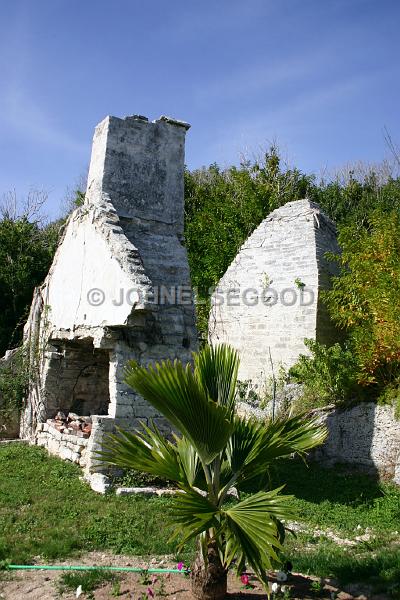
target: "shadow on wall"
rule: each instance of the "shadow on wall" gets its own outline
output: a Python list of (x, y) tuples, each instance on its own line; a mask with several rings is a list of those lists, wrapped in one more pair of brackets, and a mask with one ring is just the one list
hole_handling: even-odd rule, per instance
[(329, 469), (315, 463), (306, 464), (301, 460), (281, 460), (274, 468), (271, 474), (271, 489), (281, 485), (285, 484), (284, 493), (292, 494), (298, 499), (302, 499), (306, 501), (319, 504), (328, 501), (339, 504), (357, 506), (372, 503), (375, 499), (383, 496), (384, 494), (379, 483), (377, 472), (368, 474), (355, 472), (349, 469), (349, 465), (337, 465)]
[(400, 464), (400, 422), (395, 417), (393, 406), (382, 406), (366, 402), (347, 409), (316, 410), (312, 412), (319, 415), (328, 428), (329, 432), (328, 438), (324, 445), (313, 452), (310, 458), (330, 467), (337, 463), (343, 463), (355, 470), (363, 471), (375, 478), (383, 477), (393, 479), (397, 482)]

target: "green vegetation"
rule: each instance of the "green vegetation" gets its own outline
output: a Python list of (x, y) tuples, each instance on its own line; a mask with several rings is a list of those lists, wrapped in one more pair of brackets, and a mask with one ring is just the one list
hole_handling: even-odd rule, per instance
[(21, 444), (0, 446), (0, 560), (10, 559), (13, 563), (22, 564), (31, 562), (33, 557), (39, 554), (44, 560), (55, 559), (87, 551), (102, 549), (120, 553), (143, 555), (152, 554), (172, 554), (175, 550), (175, 545), (167, 542), (173, 530), (165, 524), (165, 514), (171, 507), (171, 499), (135, 497), (100, 496), (92, 492), (88, 486), (79, 480), (82, 471), (76, 466), (49, 456), (42, 449)]
[(398, 210), (385, 213), (381, 210), (374, 210), (364, 217), (362, 226), (353, 223), (340, 228), (339, 241), (342, 251), (341, 255), (333, 257), (339, 264), (341, 272), (339, 276), (333, 278), (332, 288), (321, 295), (333, 321), (346, 337), (344, 345), (337, 343), (329, 348), (309, 340), (305, 343), (311, 352), (311, 357), (301, 356), (297, 364), (289, 371), (295, 380), (304, 383), (304, 395), (299, 404), (311, 408), (331, 403), (344, 403), (362, 399), (377, 400), (382, 403), (396, 404), (396, 413), (400, 415), (400, 313), (398, 301), (400, 289), (400, 214)]
[(341, 537), (358, 535), (358, 526), (363, 533), (368, 527), (385, 536), (396, 535), (399, 539), (398, 530), (400, 515), (400, 488), (393, 484), (376, 481), (373, 477), (358, 473), (352, 473), (344, 466), (339, 465), (332, 469), (325, 469), (314, 463), (308, 465), (296, 460), (277, 462), (271, 473), (271, 486), (281, 485), (286, 482), (285, 493), (295, 496), (292, 501), (298, 520), (311, 526), (337, 531)]
[(114, 479), (114, 485), (122, 487), (174, 487), (174, 484), (166, 479), (131, 468), (123, 470), (122, 474)]
[(363, 227), (357, 228), (354, 224), (341, 228), (339, 238), (342, 254), (337, 259), (341, 268), (341, 275), (333, 279), (333, 287), (323, 295), (334, 323), (347, 333), (348, 339), (358, 367), (360, 384), (366, 386), (375, 385), (379, 390), (396, 380), (400, 375), (400, 314), (398, 302), (400, 287), (400, 213), (396, 210), (385, 213), (380, 210), (374, 210), (366, 217)]
[[(388, 592), (396, 598), (400, 597), (400, 551), (398, 526), (400, 519), (400, 489), (394, 485), (380, 483), (369, 477), (361, 474), (350, 474), (344, 467), (326, 471), (315, 465), (306, 466), (294, 461), (288, 461), (279, 463), (272, 479), (272, 486), (287, 481), (285, 492), (293, 494), (296, 513), (301, 516), (301, 531), (296, 533), (296, 537), (288, 535), (285, 544), (286, 555), (293, 562), (296, 571), (321, 577), (335, 577), (343, 584), (358, 582), (372, 586), (376, 592)], [(336, 538), (328, 537), (332, 533)]]
[(110, 582), (116, 583), (120, 580), (120, 576), (112, 571), (100, 570), (88, 570), (90, 571), (70, 572), (63, 573), (60, 577), (58, 585), (58, 590), (61, 594), (67, 591), (71, 591), (75, 592), (80, 585), (83, 593), (90, 593), (105, 583)]
[(357, 381), (358, 364), (352, 352), (347, 346), (342, 346), (338, 343), (328, 347), (308, 338), (304, 343), (310, 351), (310, 356), (301, 355), (298, 361), (289, 371), (289, 376), (295, 381), (304, 384), (304, 392), (294, 407), (295, 411), (299, 409), (304, 410), (323, 406), (334, 403), (339, 405), (361, 397), (362, 391)]
[(189, 260), (192, 282), (197, 291), (198, 313), (198, 325), (201, 337), (205, 341), (207, 336), (210, 289), (214, 288), (235, 256), (239, 248), (253, 231), (270, 212), (289, 201), (300, 199), (306, 196), (314, 178), (305, 175), (296, 169), (282, 169), (280, 159), (276, 148), (272, 147), (260, 160), (242, 162), (239, 167), (230, 167), (224, 170), (215, 164), (199, 170), (185, 172), (185, 237)]
[(21, 339), (23, 326), (28, 314), (34, 288), (42, 282), (47, 274), (55, 251), (58, 237), (58, 229), (54, 226), (41, 227), (39, 221), (30, 221), (27, 215), (16, 217), (7, 214), (0, 222), (0, 357), (8, 348), (17, 346)]
[[(81, 472), (79, 468), (47, 455), (43, 449), (19, 444), (0, 446), (0, 564), (7, 559), (13, 563), (28, 564), (39, 555), (42, 561), (56, 560), (88, 551), (99, 550), (136, 555), (173, 554), (175, 546), (167, 541), (172, 532), (165, 519), (166, 511), (171, 510), (172, 500), (159, 498), (100, 496), (91, 491), (79, 478)], [(343, 582), (373, 583), (377, 589), (388, 589), (399, 581), (400, 548), (398, 543), (400, 515), (400, 489), (393, 485), (376, 481), (364, 475), (354, 475), (342, 468), (326, 470), (312, 463), (308, 468), (302, 461), (285, 460), (277, 462), (271, 474), (271, 489), (287, 482), (284, 492), (293, 496), (289, 503), (304, 531), (286, 537), (285, 552), (294, 565), (294, 570), (319, 576), (334, 576)], [(323, 532), (331, 531), (340, 538), (354, 541), (357, 536), (364, 535), (369, 527), (370, 540), (357, 542), (355, 546), (346, 546), (329, 539)], [(188, 544), (179, 557), (187, 563), (193, 558), (194, 544)], [(314, 534), (315, 527), (322, 533)]]
[[(12, 358), (8, 364), (0, 369), (0, 394), (2, 401), (0, 408), (0, 416), (2, 425), (13, 419), (18, 417), (19, 412), (22, 406), (23, 398), (28, 382), (28, 372), (25, 357), (25, 351), (22, 347), (15, 350)], [(2, 433), (0, 429), (0, 438)]]
[[(237, 352), (229, 346), (222, 344), (212, 347), (208, 345), (193, 355), (194, 366), (185, 366), (179, 361), (168, 361), (146, 368), (133, 361), (128, 364), (125, 381), (157, 410), (166, 417), (181, 437), (175, 436), (172, 442), (163, 437), (154, 424), (135, 434), (121, 431), (104, 442), (105, 450), (99, 454), (107, 463), (120, 467), (130, 467), (174, 481), (185, 494), (179, 494), (173, 500), (173, 511), (170, 518), (176, 527), (175, 538), (179, 537), (179, 547), (196, 538), (198, 551), (192, 567), (192, 587), (195, 598), (226, 596), (227, 570), (233, 565), (239, 575), (248, 564), (263, 583), (268, 584), (267, 570), (280, 563), (284, 533), (283, 519), (291, 518), (292, 512), (288, 505), (289, 498), (280, 494), (281, 488), (267, 489), (269, 467), (278, 458), (296, 454), (301, 455), (325, 441), (326, 429), (311, 418), (295, 417), (261, 423), (246, 420), (236, 414), (237, 378), (239, 359)], [(256, 492), (232, 505), (226, 502), (229, 490), (233, 486), (240, 492)]]

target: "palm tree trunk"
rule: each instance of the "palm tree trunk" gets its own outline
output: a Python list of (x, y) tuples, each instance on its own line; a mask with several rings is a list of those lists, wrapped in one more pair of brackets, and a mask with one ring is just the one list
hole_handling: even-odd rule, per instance
[(196, 557), (191, 569), (191, 585), (193, 597), (197, 600), (221, 600), (226, 597), (227, 589), (227, 571), (223, 568), (215, 542), (209, 542), (207, 549), (207, 564), (205, 564), (200, 547), (198, 549)]

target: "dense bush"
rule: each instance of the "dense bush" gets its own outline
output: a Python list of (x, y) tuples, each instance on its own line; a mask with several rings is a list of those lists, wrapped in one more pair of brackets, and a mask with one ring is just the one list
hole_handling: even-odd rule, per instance
[(364, 227), (368, 221), (370, 212), (379, 208), (382, 212), (389, 213), (392, 209), (400, 210), (400, 178), (393, 178), (388, 174), (380, 173), (378, 169), (375, 171), (367, 169), (365, 173), (356, 176), (351, 170), (341, 178), (337, 177), (333, 180), (313, 185), (310, 189), (309, 194), (310, 199), (318, 203), (321, 207), (339, 227), (343, 225), (353, 225), (356, 229)]
[(28, 375), (27, 364), (25, 358), (25, 350), (21, 347), (13, 351), (11, 358), (6, 361), (0, 361), (0, 438), (5, 437), (12, 437), (18, 432), (20, 411), (23, 405), (23, 399), (25, 395), (28, 383)]
[(0, 357), (8, 348), (17, 346), (21, 340), (23, 326), (28, 314), (34, 288), (44, 280), (50, 266), (55, 251), (58, 235), (58, 228), (54, 226), (41, 227), (37, 222), (30, 220), (25, 216), (14, 218), (6, 217), (0, 220)]
[(358, 364), (351, 350), (347, 347), (338, 343), (328, 347), (308, 338), (305, 343), (311, 355), (301, 355), (297, 363), (289, 370), (289, 374), (295, 381), (303, 384), (304, 391), (295, 408), (301, 411), (330, 404), (344, 404), (362, 396), (362, 391), (357, 381), (358, 369)]
[(193, 285), (196, 289), (198, 308), (198, 327), (203, 341), (207, 336), (209, 301), (209, 289), (216, 285), (236, 255), (240, 247), (252, 232), (271, 211), (289, 201), (296, 200), (306, 196), (313, 182), (313, 178), (306, 176), (296, 169), (282, 169), (277, 149), (271, 148), (261, 161), (244, 162), (238, 167), (232, 167), (222, 170), (215, 164), (207, 168), (185, 173), (185, 236)]
[(363, 398), (396, 405), (396, 412), (400, 415), (400, 310), (398, 301), (400, 290), (400, 214), (398, 209), (386, 211), (381, 207), (369, 211), (360, 222), (355, 221), (341, 226), (339, 230), (339, 241), (342, 251), (341, 255), (333, 257), (340, 265), (340, 274), (333, 278), (332, 288), (322, 293), (322, 298), (327, 305), (333, 321), (346, 335), (346, 345), (342, 348), (338, 343), (329, 348), (311, 341), (307, 341), (312, 356), (302, 356), (290, 372), (295, 379), (304, 383), (304, 395), (301, 401), (308, 407)]
[(344, 330), (348, 337), (358, 366), (358, 380), (361, 385), (383, 387), (390, 384), (400, 376), (400, 309), (399, 305), (400, 285), (400, 215), (398, 209), (386, 213), (380, 209), (368, 213), (362, 227), (352, 224), (341, 228), (338, 239), (343, 253), (338, 258), (341, 270), (340, 276), (334, 278), (332, 289), (322, 294), (335, 324)]

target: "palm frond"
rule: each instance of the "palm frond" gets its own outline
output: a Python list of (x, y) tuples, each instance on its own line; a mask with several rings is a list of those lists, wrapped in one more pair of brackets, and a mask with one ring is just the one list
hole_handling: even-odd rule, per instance
[(213, 527), (218, 527), (219, 523), (217, 519), (218, 509), (207, 497), (202, 495), (195, 490), (191, 489), (178, 495), (174, 498), (171, 514), (171, 520), (178, 526), (175, 531), (171, 539), (179, 538), (180, 542), (179, 546), (180, 548), (191, 539)]
[(280, 495), (281, 488), (267, 492), (259, 492), (222, 512), (225, 517), (225, 521), (221, 530), (226, 538), (225, 559), (227, 568), (236, 557), (240, 565), (247, 562), (262, 581), (266, 582), (266, 570), (271, 568), (280, 561), (277, 553), (281, 548), (276, 520), (288, 519), (292, 514), (292, 510), (289, 505), (290, 496)]
[(217, 404), (209, 399), (205, 391), (198, 383), (189, 364), (185, 368), (178, 360), (173, 363), (168, 361), (146, 368), (138, 365), (135, 361), (131, 361), (126, 369), (125, 381), (168, 419), (173, 426), (192, 443), (204, 464), (209, 464), (222, 450), (226, 444), (233, 430), (233, 425), (229, 420), (229, 414), (227, 408)]
[(179, 437), (175, 435), (174, 438), (175, 438), (176, 450), (179, 456), (180, 462), (184, 471), (189, 485), (193, 486), (199, 472), (200, 464), (199, 458), (197, 453), (193, 446), (187, 439), (183, 437)]
[(202, 387), (206, 390), (209, 397), (222, 406), (226, 406), (232, 415), (235, 403), (237, 379), (239, 364), (239, 357), (237, 351), (225, 344), (220, 344), (215, 346), (206, 346), (198, 353), (194, 353), (195, 374)]
[(121, 430), (116, 434), (107, 436), (104, 441), (102, 451), (96, 452), (98, 459), (109, 464), (125, 468), (131, 468), (148, 473), (177, 482), (182, 487), (188, 487), (188, 483), (185, 472), (181, 464), (175, 446), (165, 439), (153, 424), (153, 430), (142, 423), (143, 431), (139, 431), (135, 434)]
[(319, 445), (325, 440), (327, 433), (326, 427), (321, 425), (316, 418), (311, 419), (301, 415), (293, 418), (271, 421), (266, 424), (238, 417), (235, 420), (235, 429), (228, 443), (226, 453), (232, 472), (232, 478), (236, 473), (237, 486), (245, 488), (244, 484), (256, 478), (265, 476), (268, 466), (274, 459), (289, 456), (295, 453), (303, 455), (307, 451)]

